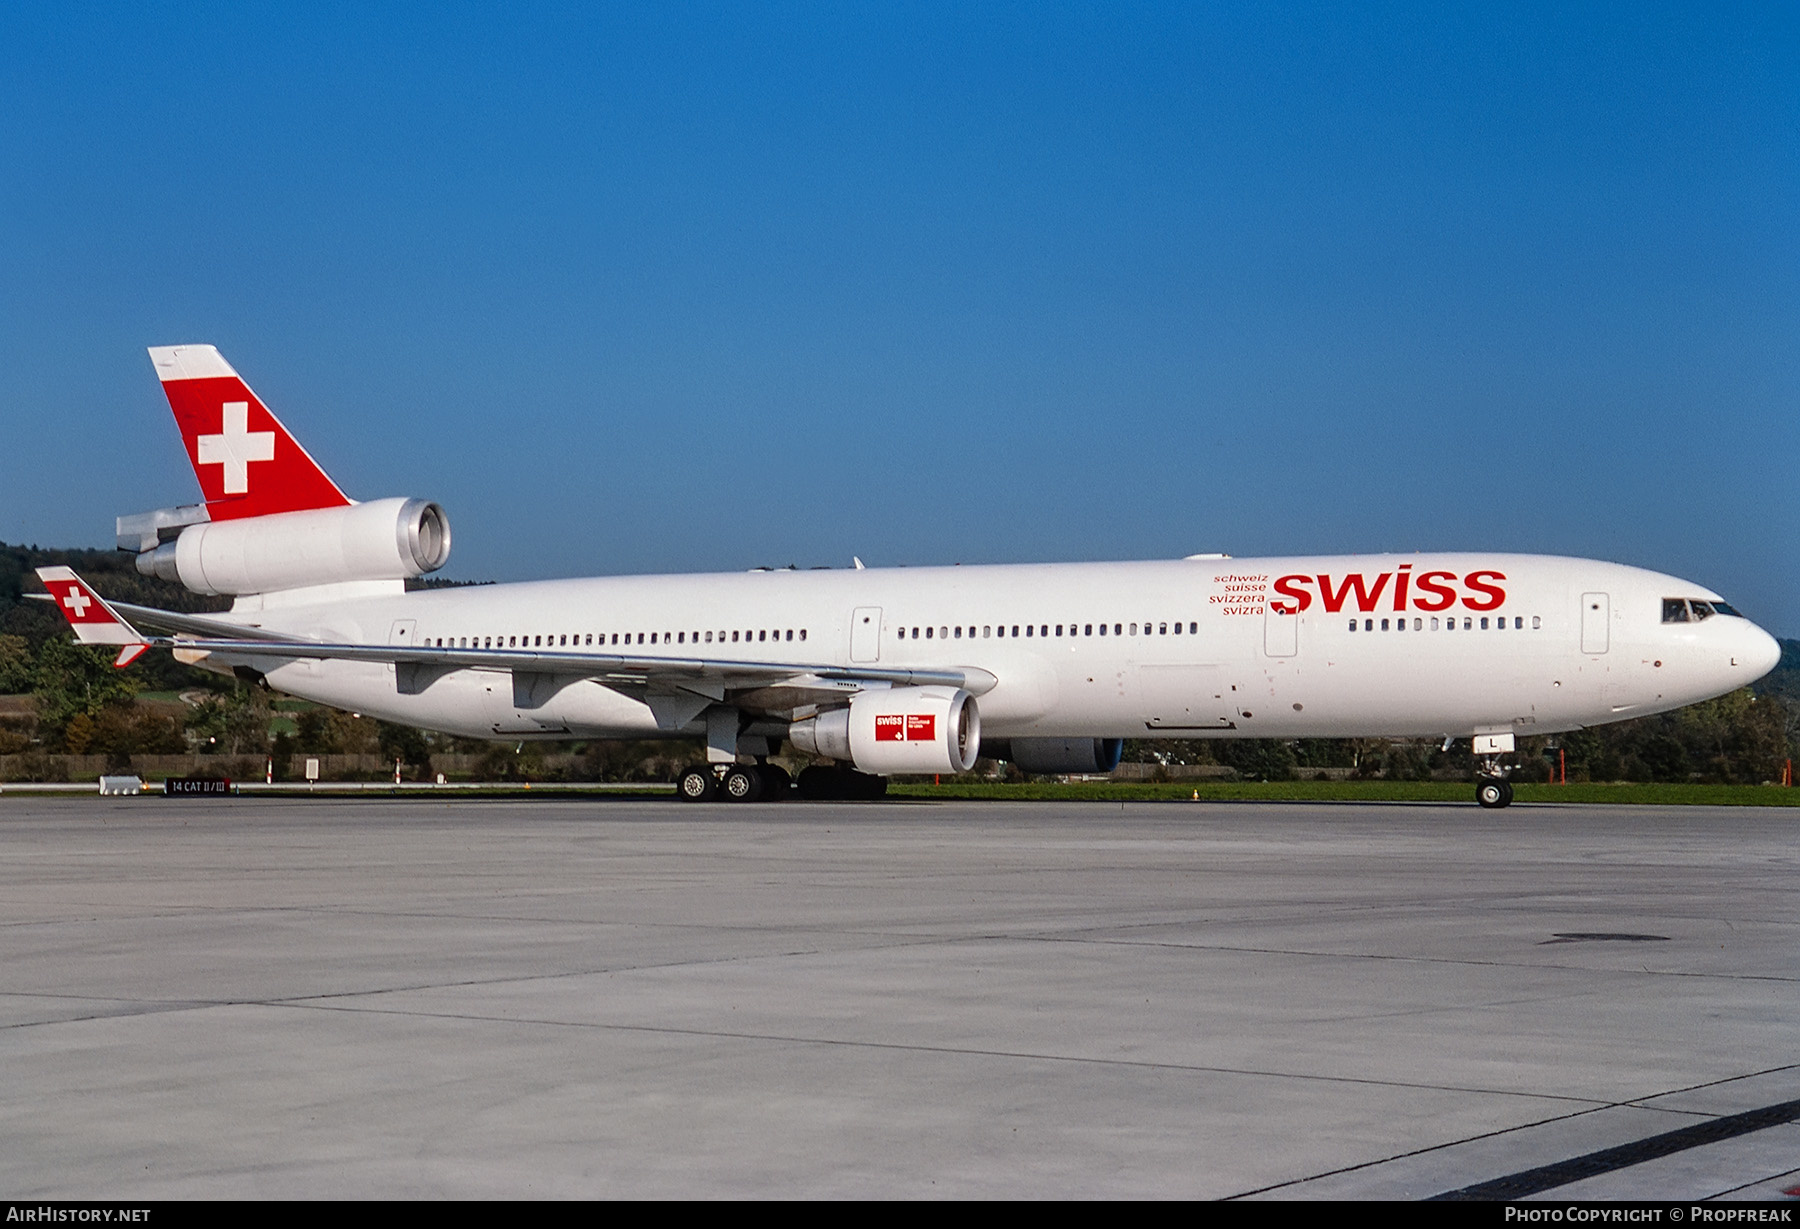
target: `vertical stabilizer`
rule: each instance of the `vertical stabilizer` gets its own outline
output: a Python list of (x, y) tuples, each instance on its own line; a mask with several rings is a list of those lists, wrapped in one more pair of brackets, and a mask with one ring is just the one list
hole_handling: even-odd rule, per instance
[(170, 404), (213, 522), (303, 510), (346, 506), (352, 503), (211, 345), (152, 347), (149, 353)]

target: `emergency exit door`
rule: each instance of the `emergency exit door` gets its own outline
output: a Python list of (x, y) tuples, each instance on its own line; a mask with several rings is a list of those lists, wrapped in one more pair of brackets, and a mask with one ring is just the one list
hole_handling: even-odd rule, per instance
[(850, 643), (850, 658), (853, 663), (873, 663), (879, 661), (881, 629), (881, 607), (863, 607), (853, 610)]
[(1605, 654), (1609, 649), (1610, 602), (1609, 594), (1591, 592), (1582, 594), (1581, 631), (1581, 651), (1585, 654)]

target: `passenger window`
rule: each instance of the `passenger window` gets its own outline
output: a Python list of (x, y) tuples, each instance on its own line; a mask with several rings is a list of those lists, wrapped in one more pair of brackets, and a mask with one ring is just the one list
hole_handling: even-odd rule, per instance
[(736, 644), (739, 640), (740, 632), (734, 629), (731, 634), (731, 642)]
[(1480, 620), (1480, 630), (1486, 630), (1489, 628), (1489, 617), (1483, 616)]
[(757, 640), (760, 642), (766, 642), (767, 638), (767, 634), (766, 630), (760, 630), (757, 635)]
[(962, 638), (962, 628), (960, 625), (955, 628), (954, 638)]
[(1351, 633), (1357, 631), (1358, 627), (1356, 619), (1349, 620), (1348, 629)]
[(1514, 630), (1523, 630), (1523, 617), (1515, 616), (1514, 621)]
[(1364, 631), (1373, 631), (1373, 619), (1364, 619)]
[(948, 629), (944, 627), (939, 627), (939, 638), (948, 638)]
[(1541, 629), (1541, 617), (1537, 616), (1532, 616), (1532, 626), (1533, 630), (1537, 630)]
[(1032, 625), (1025, 625), (1025, 634), (1028, 639), (1034, 634), (1034, 629)]
[[(1413, 621), (1413, 631), (1419, 631), (1423, 629), (1423, 618), (1415, 617)], [(1435, 626), (1435, 620), (1433, 620), (1434, 624)]]
[(1168, 628), (1166, 623), (1162, 623), (1158, 625), (1158, 634), (1167, 634)]
[(1060, 637), (1063, 635), (1063, 625), (1059, 624), (1055, 626), (1055, 636)]
[(1176, 622), (1174, 625), (1174, 634), (1178, 635), (1182, 634), (1182, 626), (1180, 622)]
[(982, 629), (982, 638), (991, 638), (992, 625), (984, 625)]
[(925, 629), (925, 635), (928, 640), (933, 638), (933, 629), (928, 625)]
[(1381, 620), (1381, 630), (1385, 631), (1389, 630), (1389, 620), (1385, 618)]
[(1433, 616), (1430, 621), (1430, 630), (1440, 630), (1440, 618)]
[(1190, 621), (1188, 625), (1188, 630), (1189, 634), (1197, 634), (1197, 622)]
[(803, 643), (807, 638), (807, 629), (802, 628), (799, 633), (799, 638)]
[(1020, 629), (1018, 625), (1013, 625), (1011, 633), (1013, 638), (1018, 638)]
[(1134, 622), (1129, 625), (1129, 634), (1133, 636), (1137, 634), (1138, 625)]

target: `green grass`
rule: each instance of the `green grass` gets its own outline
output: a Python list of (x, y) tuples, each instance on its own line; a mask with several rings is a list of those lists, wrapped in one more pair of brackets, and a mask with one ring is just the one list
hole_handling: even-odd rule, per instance
[[(890, 787), (890, 796), (925, 799), (1115, 801), (1191, 801), (1196, 793), (1201, 801), (1341, 801), (1473, 803), (1474, 783), (1355, 781), (1333, 782), (1296, 782), (1176, 783), (1097, 782), (1066, 784), (1010, 784), (988, 783), (896, 784)], [(1800, 806), (1800, 788), (1679, 784), (1573, 784), (1567, 785), (1515, 784), (1516, 803), (1552, 803), (1658, 805)]]

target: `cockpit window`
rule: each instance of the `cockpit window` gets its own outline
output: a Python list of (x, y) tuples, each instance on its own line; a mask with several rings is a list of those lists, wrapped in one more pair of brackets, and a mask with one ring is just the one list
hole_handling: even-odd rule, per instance
[(1666, 624), (1702, 621), (1716, 614), (1742, 618), (1742, 614), (1723, 601), (1708, 599), (1692, 599), (1664, 598), (1662, 622)]

